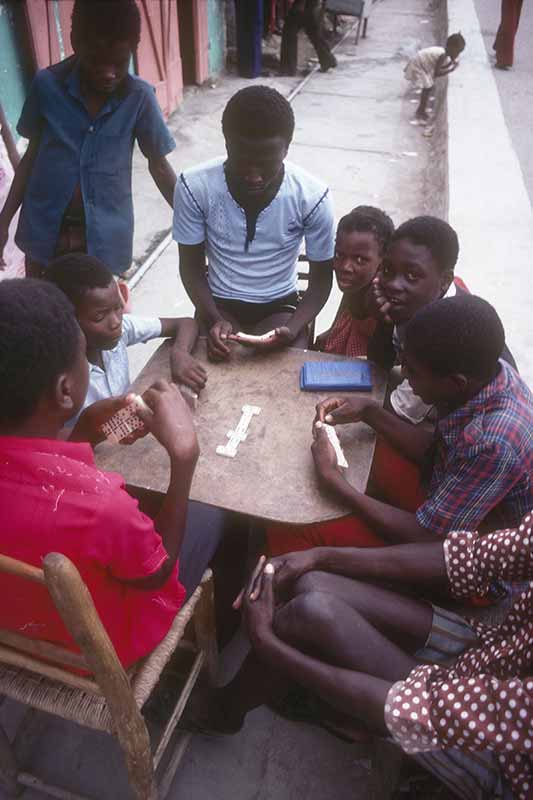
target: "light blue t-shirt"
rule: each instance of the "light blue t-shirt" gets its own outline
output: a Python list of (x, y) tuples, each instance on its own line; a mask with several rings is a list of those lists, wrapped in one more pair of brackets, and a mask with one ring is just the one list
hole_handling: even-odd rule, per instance
[(93, 364), (89, 363), (89, 385), (87, 394), (84, 404), (84, 408), (101, 399), (123, 395), (129, 390), (131, 381), (130, 377), (127, 347), (143, 342), (147, 342), (161, 336), (161, 322), (159, 318), (147, 318), (124, 313), (122, 325), (122, 335), (116, 347), (111, 350), (102, 351), (103, 369)]
[(326, 185), (296, 165), (286, 162), (283, 181), (274, 199), (258, 216), (254, 239), (247, 244), (246, 214), (229, 192), (224, 171), (225, 158), (220, 158), (186, 171), (180, 175), (176, 184), (174, 206), (173, 238), (179, 243), (187, 245), (206, 243), (209, 287), (215, 297), (259, 303), (268, 302), (291, 294), (297, 287), (297, 260), (304, 238), (306, 254), (311, 261), (327, 261), (334, 256), (335, 225), (331, 195)]
[(122, 335), (116, 347), (111, 350), (102, 351), (102, 357), (104, 369), (89, 362), (89, 383), (86, 397), (82, 408), (79, 413), (65, 424), (66, 429), (73, 428), (82, 410), (99, 400), (120, 396), (127, 393), (131, 384), (127, 347), (139, 343), (144, 343), (161, 336), (161, 322), (159, 318), (141, 317), (124, 313), (122, 327)]

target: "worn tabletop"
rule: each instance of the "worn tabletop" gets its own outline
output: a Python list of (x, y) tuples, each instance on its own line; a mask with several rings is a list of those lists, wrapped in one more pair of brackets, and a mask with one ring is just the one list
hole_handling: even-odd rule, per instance
[[(237, 344), (232, 345), (231, 361), (218, 364), (207, 362), (205, 340), (200, 340), (194, 353), (208, 371), (208, 381), (198, 400), (194, 416), (200, 447), (200, 454), (190, 494), (191, 499), (268, 520), (296, 524), (304, 524), (337, 518), (346, 514), (349, 508), (323, 493), (318, 487), (310, 447), (312, 440), (311, 430), (317, 402), (332, 393), (301, 392), (299, 382), (300, 368), (305, 361), (333, 361), (346, 360), (340, 356), (291, 348), (268, 354), (262, 354)], [(96, 460), (100, 468), (121, 473), (129, 485), (166, 493), (169, 476), (169, 458), (160, 444), (150, 434), (130, 446), (103, 444), (96, 449)], [(375, 443), (375, 433), (363, 423), (338, 426), (339, 438), (348, 462), (347, 478), (353, 486), (362, 491), (366, 489)], [(161, 345), (134, 382), (132, 390), (140, 394), (159, 378), (170, 379), (168, 351), (169, 345), (168, 341)], [(238, 425), (244, 404), (259, 406), (262, 412), (251, 420), (246, 441), (240, 443), (234, 459), (216, 454), (217, 446), (227, 444), (227, 432)], [(385, 373), (372, 364), (373, 384), (372, 397), (381, 404), (384, 398), (386, 383)]]

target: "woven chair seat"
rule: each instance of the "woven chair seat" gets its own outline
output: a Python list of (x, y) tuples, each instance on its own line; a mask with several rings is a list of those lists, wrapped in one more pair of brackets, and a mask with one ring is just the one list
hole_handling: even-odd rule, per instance
[[(70, 687), (22, 668), (0, 663), (0, 693), (36, 709), (48, 712), (65, 719), (96, 730), (113, 732), (112, 719), (105, 699), (102, 695)], [(177, 614), (166, 636), (151, 653), (131, 668), (128, 672), (135, 701), (139, 709), (143, 707), (157, 684), (162, 672), (183, 636), (186, 627), (191, 618), (203, 590), (200, 585)], [(202, 583), (210, 577), (210, 571), (206, 571)]]

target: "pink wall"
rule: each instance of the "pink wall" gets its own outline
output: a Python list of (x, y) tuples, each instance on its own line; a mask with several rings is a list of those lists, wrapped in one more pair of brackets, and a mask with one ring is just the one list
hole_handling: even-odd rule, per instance
[(139, 76), (155, 86), (158, 102), (167, 117), (178, 105), (182, 97), (182, 70), (179, 46), (179, 38), (177, 0), (137, 0), (141, 14), (142, 32), (137, 54), (137, 69)]
[(196, 76), (196, 81), (199, 85), (209, 78), (209, 49), (208, 26), (208, 17), (207, 0), (193, 0), (193, 19), (195, 46)]

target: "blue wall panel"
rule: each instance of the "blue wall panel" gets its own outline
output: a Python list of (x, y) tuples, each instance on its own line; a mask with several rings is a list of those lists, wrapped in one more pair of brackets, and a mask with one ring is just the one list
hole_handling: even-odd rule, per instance
[(225, 15), (225, 0), (208, 0), (208, 24), (209, 46), (209, 74), (212, 75), (222, 71), (225, 65), (226, 36)]
[(0, 99), (14, 135), (16, 136), (15, 127), (19, 117), (31, 79), (31, 71), (26, 55), (25, 29), (24, 12), (22, 3), (5, 0), (0, 0)]

